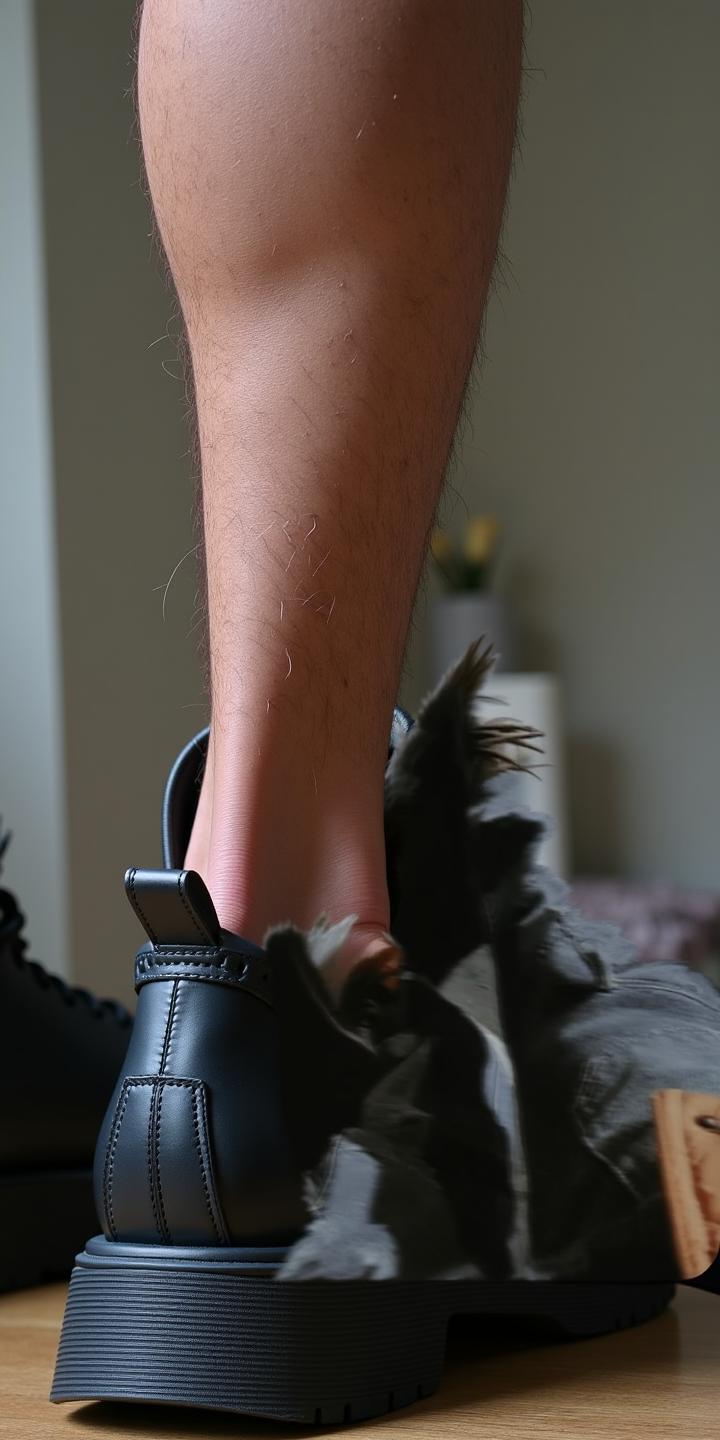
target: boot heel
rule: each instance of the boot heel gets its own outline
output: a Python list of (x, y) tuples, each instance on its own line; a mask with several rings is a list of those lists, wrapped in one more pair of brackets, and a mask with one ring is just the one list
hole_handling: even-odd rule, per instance
[(284, 1281), (274, 1278), (283, 1255), (280, 1251), (116, 1245), (98, 1236), (79, 1257), (72, 1276), (51, 1396), (54, 1402), (96, 1399), (182, 1404), (304, 1424), (341, 1423), (375, 1417), (434, 1393), (442, 1372), (448, 1321), (455, 1315), (484, 1315), (537, 1321), (569, 1339), (606, 1333), (652, 1318), (669, 1304), (675, 1291), (671, 1284), (556, 1284), (548, 1282), (410, 1281)]
[(438, 1385), (444, 1354), (446, 1322), (422, 1284), (349, 1281), (286, 1282), (242, 1273), (241, 1265), (205, 1263), (149, 1266), (85, 1264), (80, 1256), (71, 1283), (51, 1396), (54, 1402), (82, 1399), (108, 1399), (193, 1405), (306, 1424), (347, 1422), (376, 1416), (430, 1394)]

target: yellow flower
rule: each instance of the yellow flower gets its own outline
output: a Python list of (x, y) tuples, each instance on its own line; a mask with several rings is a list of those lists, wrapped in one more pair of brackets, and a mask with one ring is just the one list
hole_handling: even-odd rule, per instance
[(499, 525), (496, 517), (491, 515), (479, 515), (470, 518), (467, 525), (463, 547), (463, 553), (466, 560), (475, 564), (487, 564), (492, 557), (496, 547), (499, 533)]

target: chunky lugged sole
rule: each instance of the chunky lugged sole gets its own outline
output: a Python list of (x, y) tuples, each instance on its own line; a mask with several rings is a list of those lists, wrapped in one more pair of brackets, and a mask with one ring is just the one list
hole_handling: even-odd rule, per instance
[(542, 1320), (567, 1337), (594, 1336), (648, 1319), (667, 1307), (675, 1291), (671, 1284), (589, 1285), (518, 1281), (504, 1284), (469, 1281), (280, 1281), (275, 1278), (278, 1252), (168, 1250), (160, 1260), (156, 1246), (115, 1245), (99, 1239), (91, 1242), (73, 1272), (51, 1396), (54, 1402), (102, 1399), (173, 1403), (309, 1424), (349, 1422), (378, 1416), (434, 1392), (441, 1376), (448, 1319), (460, 1313)]
[(69, 1275), (76, 1255), (89, 1231), (97, 1226), (92, 1184), (92, 1169), (87, 1170), (41, 1171), (18, 1174), (0, 1174), (0, 1292), (20, 1288)]

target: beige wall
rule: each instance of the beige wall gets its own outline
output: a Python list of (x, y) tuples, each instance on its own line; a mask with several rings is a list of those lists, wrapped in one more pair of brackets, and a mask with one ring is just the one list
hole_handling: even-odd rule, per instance
[[(497, 509), (508, 533), (501, 583), (513, 597), (522, 626), (526, 665), (557, 669), (564, 681), (577, 864), (719, 885), (720, 730), (720, 525), (718, 384), (720, 205), (718, 180), (720, 3), (702, 0), (532, 0), (523, 132), (504, 244), (506, 262), (488, 320), (484, 376), (474, 394), (455, 481), (472, 507)], [(459, 525), (463, 507), (449, 497), (444, 510)]]
[(193, 574), (191, 561), (180, 571), (168, 597), (164, 624), (160, 587), (191, 543), (191, 495), (180, 371), (169, 340), (151, 345), (165, 330), (171, 308), (159, 264), (154, 260), (133, 132), (130, 49), (135, 0), (37, 1), (52, 375), (68, 789), (72, 964), (75, 976), (95, 986), (128, 993), (139, 930), (121, 889), (125, 866), (159, 862), (159, 804), (166, 769), (176, 749), (203, 721), (194, 636), (185, 638), (192, 623)]
[(13, 842), (2, 862), (3, 884), (15, 892), (28, 916), (28, 935), (33, 952), (62, 974), (67, 968), (66, 863), (62, 727), (53, 476), (50, 436), (50, 392), (45, 315), (45, 281), (41, 226), (41, 194), (33, 17), (30, 0), (4, 0), (0, 8), (0, 194), (2, 198), (2, 263), (0, 267), (0, 437), (0, 830), (10, 829)]

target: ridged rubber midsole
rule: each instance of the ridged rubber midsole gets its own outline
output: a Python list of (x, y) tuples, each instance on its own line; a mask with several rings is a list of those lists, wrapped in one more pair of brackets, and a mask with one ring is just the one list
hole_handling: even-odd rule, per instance
[(463, 1313), (547, 1319), (568, 1335), (587, 1335), (615, 1329), (655, 1314), (671, 1300), (673, 1285), (555, 1285), (544, 1282), (414, 1281), (284, 1281), (246, 1268), (259, 1264), (241, 1254), (235, 1262), (203, 1261), (195, 1253), (180, 1260), (157, 1256), (155, 1246), (123, 1246), (123, 1256), (109, 1243), (87, 1247), (73, 1272), (51, 1398), (59, 1401), (104, 1398), (183, 1404), (306, 1423), (339, 1421), (377, 1415), (433, 1391), (441, 1373), (449, 1317)]

